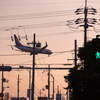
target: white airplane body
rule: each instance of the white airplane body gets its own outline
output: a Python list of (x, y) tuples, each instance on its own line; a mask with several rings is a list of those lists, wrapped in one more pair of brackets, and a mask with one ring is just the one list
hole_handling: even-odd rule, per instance
[[(22, 45), (19, 41), (16, 35), (14, 34), (15, 43), (15, 47), (19, 49), (23, 52), (29, 52), (32, 56), (33, 52), (33, 47), (27, 46)], [(39, 54), (37, 53), (44, 54), (48, 54), (48, 55), (52, 54), (52, 51), (48, 49), (46, 49), (47, 45), (47, 42), (45, 46), (41, 48), (39, 47), (35, 47), (35, 54)]]

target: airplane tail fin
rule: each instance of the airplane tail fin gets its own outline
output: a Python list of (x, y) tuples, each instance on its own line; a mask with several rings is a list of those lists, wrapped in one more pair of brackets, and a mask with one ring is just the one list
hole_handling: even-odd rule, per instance
[(16, 46), (20, 46), (21, 44), (18, 39), (16, 35), (14, 33), (15, 44)]

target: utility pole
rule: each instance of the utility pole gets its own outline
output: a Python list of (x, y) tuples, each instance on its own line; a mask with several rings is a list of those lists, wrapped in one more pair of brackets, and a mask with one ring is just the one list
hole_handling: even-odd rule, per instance
[[(79, 18), (75, 20), (68, 20), (67, 23), (68, 27), (72, 30), (76, 30), (80, 27), (84, 27), (84, 45), (86, 45), (87, 39), (87, 31), (88, 27), (93, 27), (94, 31), (96, 32), (100, 32), (100, 31), (96, 31), (95, 27), (92, 25), (97, 24), (98, 24), (99, 26), (100, 24), (99, 24), (98, 23), (98, 21), (100, 23), (100, 22), (100, 21), (96, 20), (98, 19), (92, 18), (88, 18), (88, 16), (87, 18), (88, 14), (95, 15), (97, 13), (96, 9), (91, 6), (92, 7), (87, 7), (87, 0), (85, 0), (85, 7), (83, 7), (85, 8), (81, 7), (77, 9), (76, 8), (75, 14), (76, 12), (76, 15), (84, 14), (84, 18)], [(78, 24), (80, 25), (75, 27), (74, 25), (78, 25)]]
[(29, 72), (29, 88), (27, 92), (28, 92), (27, 95), (28, 93), (27, 97), (29, 97), (29, 100), (30, 100), (31, 94), (30, 95), (31, 91), (31, 69), (33, 68), (29, 67), (19, 66), (19, 69), (27, 69)]
[(41, 96), (41, 89), (40, 91), (40, 98)]
[(59, 94), (59, 86), (57, 86), (57, 94)]
[(70, 60), (74, 60), (74, 64), (76, 68), (77, 66), (77, 59), (78, 61), (77, 56), (77, 40), (75, 40), (75, 44), (74, 49), (75, 54), (74, 59), (67, 59)]
[(87, 21), (87, 14), (88, 10), (87, 5), (87, 0), (85, 0), (85, 5), (84, 12), (85, 16), (84, 21), (84, 46), (86, 44), (87, 40), (87, 30), (88, 26)]
[(54, 100), (54, 76), (53, 78), (53, 100)]
[[(3, 70), (2, 73), (2, 100), (3, 100), (3, 89), (4, 91), (3, 82)], [(2, 66), (3, 66), (3, 65), (2, 64)]]
[(67, 100), (68, 100), (69, 96), (68, 93), (69, 95), (68, 89), (67, 87)]
[(77, 67), (77, 40), (75, 40), (75, 57), (74, 61), (75, 63), (75, 67)]
[(31, 79), (31, 69), (29, 69), (29, 100), (30, 100), (30, 95), (31, 85), (30, 87)]
[(52, 100), (54, 100), (54, 77), (51, 73), (51, 75), (53, 79), (53, 91)]
[(33, 43), (33, 67), (32, 80), (32, 95), (31, 100), (34, 100), (34, 89), (35, 77), (35, 34), (34, 32)]
[(17, 87), (18, 87), (17, 94), (17, 100), (19, 100), (19, 74), (18, 76)]
[(50, 65), (48, 65), (48, 100), (50, 100)]

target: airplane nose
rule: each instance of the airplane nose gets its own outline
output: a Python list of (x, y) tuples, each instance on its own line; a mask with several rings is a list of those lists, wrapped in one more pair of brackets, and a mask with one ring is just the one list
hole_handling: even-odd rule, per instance
[(47, 49), (45, 50), (45, 54), (51, 55), (53, 52), (51, 50)]
[(51, 51), (49, 51), (50, 56), (53, 52)]

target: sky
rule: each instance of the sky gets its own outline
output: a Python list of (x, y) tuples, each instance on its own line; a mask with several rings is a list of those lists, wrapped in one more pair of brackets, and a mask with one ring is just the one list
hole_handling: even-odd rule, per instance
[[(15, 43), (11, 39), (11, 35), (12, 37), (15, 33), (18, 37), (19, 34), (21, 38), (21, 43), (25, 45), (27, 44), (27, 42), (32, 42), (34, 32), (36, 35), (36, 41), (42, 42), (41, 43), (44, 47), (46, 40), (48, 44), (47, 48), (54, 52), (51, 56), (43, 55), (36, 55), (36, 64), (52, 64), (56, 63), (58, 64), (65, 63), (69, 63), (74, 64), (71, 66), (51, 65), (51, 67), (71, 67), (75, 66), (73, 61), (69, 61), (66, 59), (74, 59), (74, 52), (70, 52), (75, 49), (74, 48), (74, 41), (77, 40), (77, 47), (79, 47), (83, 46), (84, 42), (84, 28), (82, 27), (77, 27), (80, 25), (73, 25), (74, 28), (72, 28), (67, 25), (69, 20), (74, 20), (78, 18), (84, 18), (84, 14), (77, 15), (75, 14), (75, 10), (79, 8), (83, 8), (85, 4), (85, 0), (49, 0), (51, 1), (43, 0), (0, 0), (0, 64), (9, 65), (13, 67), (19, 67), (19, 64), (24, 66), (27, 67), (32, 67), (32, 56), (28, 54), (20, 51), (15, 51), (17, 50), (14, 46), (14, 50), (11, 49), (11, 45), (13, 46)], [(26, 97), (28, 86), (28, 80), (29, 75), (27, 70), (21, 71), (23, 70), (17, 71), (19, 70), (12, 70), (14, 71), (4, 73), (4, 77), (8, 79), (10, 83), (4, 83), (4, 87), (9, 86), (11, 87), (3, 92), (9, 92), (11, 96), (17, 96), (17, 79), (19, 73), (21, 79), (20, 82), (20, 96), (22, 96)], [(35, 74), (35, 97), (36, 99), (38, 95), (39, 97), (39, 91), (43, 89), (47, 83), (47, 70), (36, 70)], [(66, 94), (66, 92), (63, 88), (63, 87), (67, 87), (67, 83), (65, 83), (64, 79), (64, 75), (68, 75), (68, 70), (51, 70), (51, 74), (53, 74), (55, 78), (55, 95), (57, 92), (57, 86), (58, 84), (63, 94)], [(92, 7), (96, 9), (97, 9), (97, 14), (95, 15), (88, 14), (88, 18), (93, 18), (100, 19), (99, 17), (100, 13), (100, 7), (99, 9), (100, 1), (98, 0), (87, 0), (87, 5), (90, 9)], [(99, 30), (99, 25), (95, 24), (97, 25), (93, 25), (94, 27), (90, 27), (88, 28), (87, 37), (87, 41), (91, 40), (96, 37), (99, 33), (96, 32)], [(36, 67), (49, 67), (46, 65), (36, 65)], [(47, 97), (47, 91), (46, 88), (42, 95), (44, 96), (46, 95)], [(28, 41), (24, 38), (27, 33), (28, 39)], [(26, 54), (28, 55), (18, 55), (20, 54)], [(65, 54), (60, 52), (65, 51)], [(52, 89), (52, 82), (51, 83), (51, 91)], [(13, 56), (12, 54), (19, 54)], [(59, 52), (60, 53), (55, 53), (55, 52)], [(29, 64), (30, 65), (25, 65), (25, 64)], [(51, 93), (52, 95), (52, 90)], [(52, 81), (52, 77), (51, 80)]]

